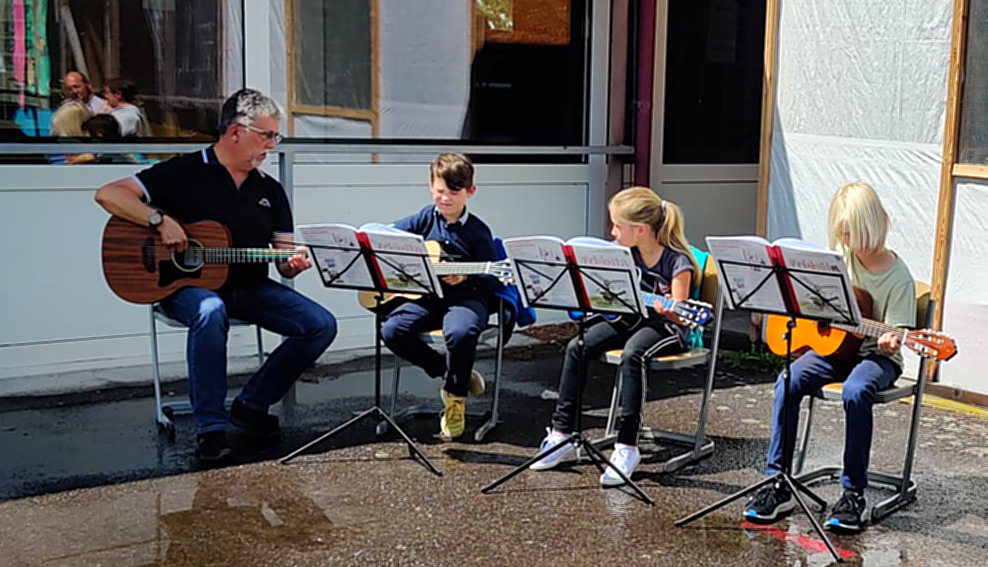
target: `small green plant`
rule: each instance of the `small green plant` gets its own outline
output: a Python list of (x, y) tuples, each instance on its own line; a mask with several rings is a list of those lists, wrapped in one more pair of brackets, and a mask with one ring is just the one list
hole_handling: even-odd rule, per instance
[(784, 368), (785, 358), (777, 355), (769, 351), (761, 344), (752, 344), (748, 351), (728, 351), (725, 355), (725, 360), (730, 367), (739, 370), (777, 374)]

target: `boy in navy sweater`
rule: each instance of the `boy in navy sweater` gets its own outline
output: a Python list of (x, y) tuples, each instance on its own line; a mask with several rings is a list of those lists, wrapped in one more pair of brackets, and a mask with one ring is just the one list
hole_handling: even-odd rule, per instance
[[(465, 430), (465, 407), (467, 394), (480, 396), (485, 388), (483, 377), (473, 369), (478, 339), (487, 322), (489, 313), (494, 303), (494, 292), (501, 285), (493, 275), (454, 276), (442, 277), (443, 298), (427, 297), (403, 304), (390, 313), (382, 328), (382, 338), (391, 351), (424, 370), (431, 377), (444, 377), (444, 385), (440, 392), (444, 406), (440, 421), (440, 436), (448, 441), (459, 437)], [(444, 255), (457, 262), (491, 261), (497, 258), (491, 230), (480, 218), (466, 210), (466, 200), (475, 193), (473, 164), (465, 156), (458, 154), (441, 154), (431, 162), (429, 187), (433, 203), (395, 223), (395, 228), (421, 235), (440, 244)], [(416, 335), (442, 327), (446, 350), (445, 357), (418, 339)]]

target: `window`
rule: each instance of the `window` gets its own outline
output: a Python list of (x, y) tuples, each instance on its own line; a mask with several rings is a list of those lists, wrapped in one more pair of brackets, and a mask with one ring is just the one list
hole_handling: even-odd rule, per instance
[[(111, 78), (130, 80), (137, 93), (133, 101), (142, 111), (155, 138), (208, 138), (215, 134), (219, 106), (227, 94), (242, 86), (241, 0), (0, 0), (0, 127), (0, 139), (11, 140), (50, 135), (52, 113), (71, 94), (63, 88), (63, 79), (69, 71), (83, 72), (97, 96)], [(100, 100), (92, 107), (98, 110)]]
[(765, 0), (703, 0), (695, 2), (681, 0), (669, 2), (667, 29), (667, 50), (665, 110), (664, 114), (663, 163), (670, 164), (713, 163), (757, 163), (759, 158), (765, 7)]
[(337, 0), (333, 2), (314, 2), (302, 0), (291, 0), (290, 12), (294, 27), (290, 42), (289, 59), (294, 78), (290, 84), (293, 88), (291, 99), (293, 110), (304, 113), (321, 113), (320, 107), (326, 108), (327, 114), (367, 119), (372, 119), (374, 90), (373, 31), (376, 27), (373, 6), (377, 3), (372, 0)]
[(958, 162), (979, 165), (988, 165), (988, 44), (983, 40), (988, 34), (988, 0), (969, 0), (969, 12), (962, 88), (961, 97), (960, 122), (958, 145)]
[(586, 45), (587, 0), (405, 0), (398, 2), (371, 0), (335, 0), (331, 2), (285, 1), (286, 45), (288, 52), (288, 132), (294, 137), (419, 139), (526, 144), (582, 144), (585, 138)]

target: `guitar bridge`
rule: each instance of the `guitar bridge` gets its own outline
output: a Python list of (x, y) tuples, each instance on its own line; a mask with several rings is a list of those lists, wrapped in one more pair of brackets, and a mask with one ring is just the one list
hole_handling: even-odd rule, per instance
[(155, 255), (154, 251), (155, 247), (155, 242), (153, 238), (147, 238), (142, 248), (142, 263), (145, 269), (149, 273), (155, 273)]

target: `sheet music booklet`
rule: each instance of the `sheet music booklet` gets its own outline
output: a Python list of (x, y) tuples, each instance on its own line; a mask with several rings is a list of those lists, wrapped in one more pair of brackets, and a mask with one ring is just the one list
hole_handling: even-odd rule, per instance
[[(390, 292), (435, 294), (442, 298), (442, 290), (434, 270), (422, 236), (403, 231), (380, 223), (368, 223), (358, 228), (342, 223), (305, 224), (296, 227), (303, 243), (310, 247), (310, 253), (324, 285), (360, 289), (377, 289)], [(363, 261), (361, 250), (374, 252)]]
[[(708, 248), (717, 262), (725, 297), (732, 309), (741, 308), (780, 314), (795, 314), (801, 317), (820, 320), (859, 321), (861, 316), (845, 263), (838, 253), (801, 239), (785, 238), (770, 242), (760, 236), (739, 236), (717, 237), (706, 237)], [(786, 268), (775, 273), (776, 277), (767, 277), (777, 267)]]
[[(522, 291), (522, 298), (526, 306), (571, 309), (580, 308), (589, 311), (628, 314), (646, 314), (639, 291), (640, 275), (628, 248), (615, 243), (591, 237), (577, 237), (566, 241), (554, 236), (530, 236), (504, 239), (504, 244), (515, 273), (515, 280)], [(567, 273), (569, 265), (577, 266), (573, 278)]]

